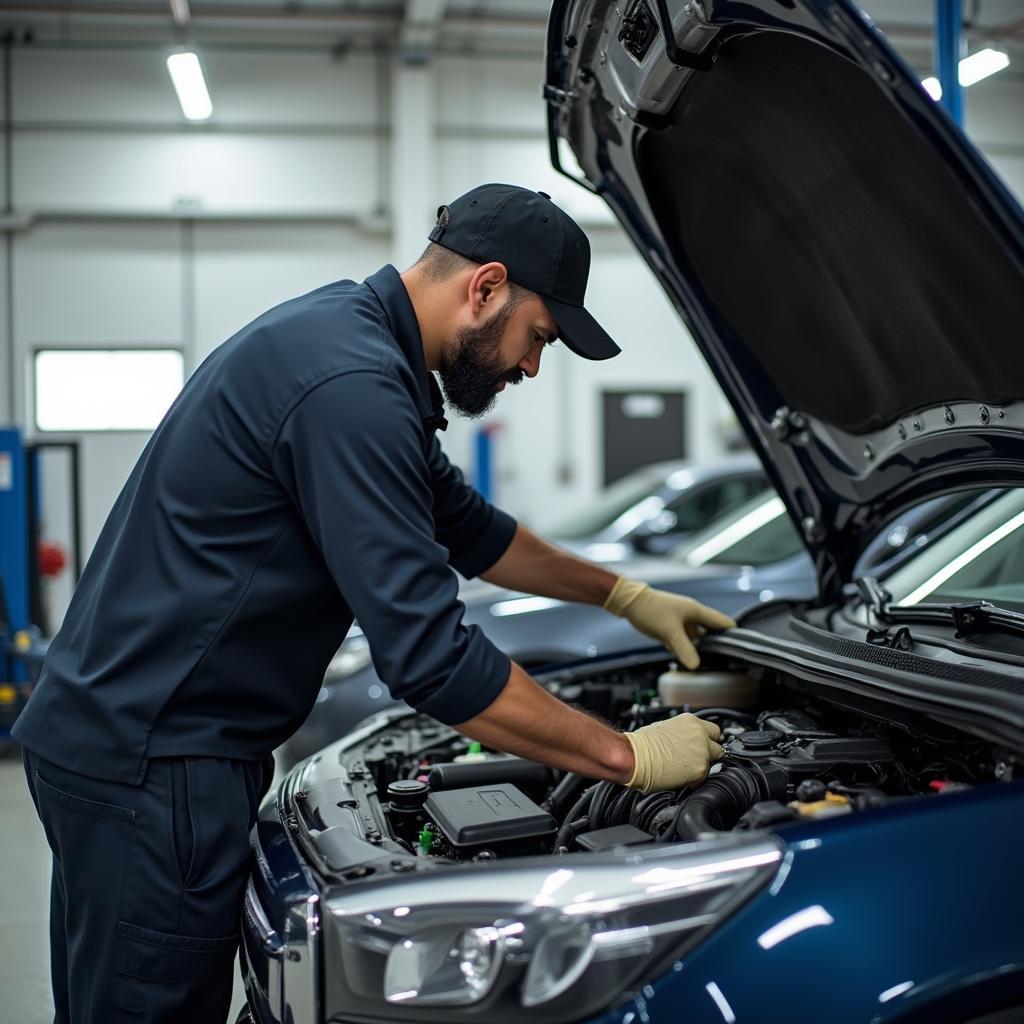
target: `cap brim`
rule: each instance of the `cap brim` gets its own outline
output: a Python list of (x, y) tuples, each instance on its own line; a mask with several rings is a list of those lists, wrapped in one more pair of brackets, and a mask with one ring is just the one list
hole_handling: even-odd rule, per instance
[(575, 353), (585, 358), (593, 360), (602, 360), (610, 358), (620, 353), (620, 348), (594, 318), (584, 307), (572, 305), (543, 295), (545, 304), (558, 325), (559, 332), (558, 337)]

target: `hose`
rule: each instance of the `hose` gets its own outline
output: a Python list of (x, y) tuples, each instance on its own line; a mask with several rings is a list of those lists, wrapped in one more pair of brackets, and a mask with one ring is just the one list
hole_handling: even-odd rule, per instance
[(672, 828), (677, 838), (684, 841), (696, 841), (702, 833), (732, 830), (740, 818), (753, 804), (762, 800), (784, 799), (786, 794), (786, 779), (784, 773), (770, 765), (756, 766), (727, 766), (706, 781), (679, 807)]
[(542, 805), (550, 813), (557, 819), (562, 819), (564, 808), (575, 802), (588, 784), (593, 782), (584, 776), (568, 771), (556, 785)]
[(595, 793), (602, 784), (599, 783), (590, 787), (579, 797), (570, 810), (563, 824), (556, 837), (554, 846), (555, 852), (563, 847), (568, 848), (577, 834), (589, 825), (590, 819), (584, 812), (588, 811)]

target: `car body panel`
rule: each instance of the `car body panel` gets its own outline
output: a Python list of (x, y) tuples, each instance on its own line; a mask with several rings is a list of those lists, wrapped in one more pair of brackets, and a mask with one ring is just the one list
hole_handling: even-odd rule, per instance
[[(1017, 1003), (1024, 988), (1024, 934), (1017, 918), (1024, 905), (1020, 889), (1008, 893), (1006, 880), (1015, 877), (1024, 837), (1024, 782), (965, 794), (951, 794), (931, 803), (881, 809), (868, 816), (833, 819), (828, 828), (810, 822), (779, 831), (787, 847), (782, 868), (768, 891), (729, 919), (676, 969), (669, 970), (626, 1005), (600, 1019), (603, 1024), (621, 1024), (643, 1020), (663, 1024), (680, 1020), (680, 1007), (685, 1007), (687, 1024), (722, 1024), (723, 1019), (771, 1024), (859, 1024), (911, 1019), (923, 1022), (962, 1021), (1000, 1007), (1008, 996)], [(956, 878), (949, 877), (950, 864), (957, 864)]]
[[(556, 0), (549, 23), (546, 97), (553, 156), (566, 143), (590, 186), (608, 203), (673, 300), (797, 523), (814, 558), (824, 599), (836, 600), (861, 550), (886, 518), (928, 497), (960, 488), (1014, 483), (1019, 479), (1024, 411), (1010, 340), (1024, 315), (1024, 214), (980, 154), (924, 91), (914, 75), (858, 8), (846, 0), (779, 3), (718, 0), (665, 4), (679, 50), (670, 61), (659, 30), (641, 62), (630, 56), (618, 35), (637, 4)], [(854, 406), (841, 425), (829, 421), (828, 396)], [(798, 391), (824, 407), (815, 416), (789, 399)], [(939, 361), (960, 370), (917, 386)], [(766, 334), (761, 319), (791, 328), (790, 336)], [(820, 400), (806, 380), (821, 373)], [(775, 207), (793, 220), (770, 220)], [(789, 351), (808, 354), (805, 367)]]

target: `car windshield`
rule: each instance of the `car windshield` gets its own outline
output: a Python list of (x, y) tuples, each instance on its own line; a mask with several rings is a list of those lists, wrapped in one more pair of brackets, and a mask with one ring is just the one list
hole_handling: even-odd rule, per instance
[(805, 550), (781, 499), (771, 491), (765, 491), (756, 498), (721, 517), (695, 537), (673, 550), (673, 556), (688, 566), (695, 567), (706, 565), (762, 566), (788, 558)]
[(674, 466), (658, 465), (645, 467), (629, 474), (607, 488), (591, 502), (584, 507), (572, 513), (546, 532), (552, 539), (567, 540), (584, 539), (608, 527), (620, 517), (643, 501), (644, 505), (640, 518), (656, 514), (664, 508), (664, 500), (658, 496), (672, 472), (681, 468), (681, 463)]
[(981, 599), (1014, 611), (1024, 611), (1024, 489), (1014, 489), (1007, 492), (922, 552), (886, 580), (886, 588), (892, 596), (892, 603), (905, 606), (927, 603), (949, 604)]

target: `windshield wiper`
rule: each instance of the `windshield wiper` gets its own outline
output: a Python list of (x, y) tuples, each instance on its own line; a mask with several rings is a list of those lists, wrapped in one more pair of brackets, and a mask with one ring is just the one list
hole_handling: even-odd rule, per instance
[(963, 636), (989, 631), (995, 631), (1024, 636), (1024, 614), (999, 607), (987, 601), (979, 600), (947, 604), (923, 603), (911, 606), (892, 605), (892, 596), (875, 577), (858, 577), (855, 581), (862, 602), (879, 622), (889, 625), (904, 623), (952, 623), (958, 635)]

